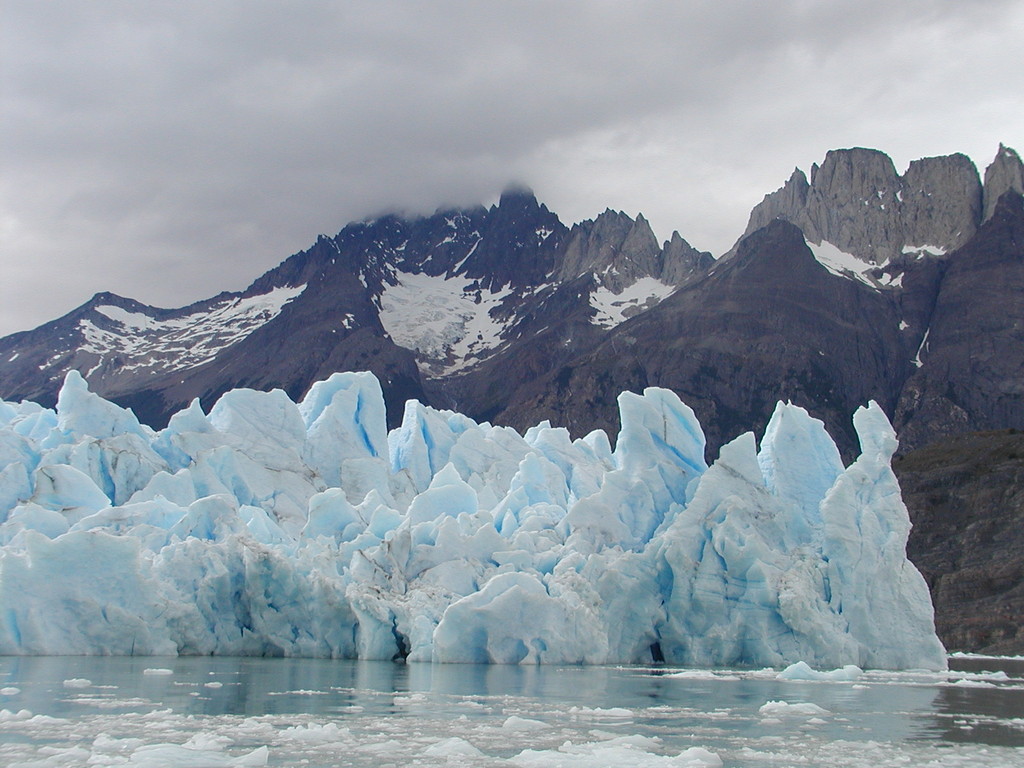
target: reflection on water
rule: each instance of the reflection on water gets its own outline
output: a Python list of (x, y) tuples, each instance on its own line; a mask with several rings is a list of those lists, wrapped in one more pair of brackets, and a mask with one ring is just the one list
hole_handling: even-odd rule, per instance
[(347, 765), (397, 765), (416, 759), (425, 765), (450, 763), (454, 757), (466, 765), (537, 764), (602, 765), (625, 754), (633, 761), (694, 758), (713, 753), (729, 766), (770, 766), (789, 759), (808, 765), (871, 765), (942, 758), (942, 764), (1024, 765), (1024, 661), (954, 658), (951, 673), (867, 673), (851, 682), (780, 681), (774, 671), (680, 671), (662, 668), (540, 667), (411, 664), (274, 658), (5, 657), (0, 664), (0, 765), (143, 764), (159, 749), (176, 750), (198, 764), (336, 765), (337, 750), (344, 745)]
[(1024, 693), (1022, 689), (1024, 678), (1024, 658), (1018, 659), (975, 657), (952, 657), (951, 670), (972, 674), (972, 679), (963, 680), (963, 684), (946, 685), (940, 688), (933, 704), (939, 738), (955, 742), (982, 743), (1024, 746)]

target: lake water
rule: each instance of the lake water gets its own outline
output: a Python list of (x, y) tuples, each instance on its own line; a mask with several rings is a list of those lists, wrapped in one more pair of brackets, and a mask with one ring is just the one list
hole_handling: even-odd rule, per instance
[(531, 768), (611, 766), (718, 766), (936, 766), (1024, 766), (1024, 660), (955, 657), (951, 673), (866, 673), (846, 682), (780, 681), (775, 671), (685, 671), (667, 668), (513, 667), (254, 658), (0, 657), (0, 765), (6, 766), (333, 766), (516, 766)]

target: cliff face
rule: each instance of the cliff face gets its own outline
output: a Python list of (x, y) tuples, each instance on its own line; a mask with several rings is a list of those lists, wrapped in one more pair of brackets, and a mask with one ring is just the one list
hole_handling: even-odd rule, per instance
[(948, 650), (1001, 654), (1024, 653), (1024, 520), (1024, 434), (1016, 430), (960, 434), (897, 458), (894, 466), (913, 525), (908, 545), (908, 555), (925, 577), (932, 594), (938, 635)]
[(768, 196), (752, 210), (745, 236), (778, 217), (795, 223), (812, 243), (828, 242), (875, 265), (899, 258), (907, 250), (926, 248), (941, 253), (959, 248), (972, 238), (980, 224), (992, 216), (999, 197), (1006, 191), (1024, 192), (1024, 168), (1017, 153), (1001, 145), (998, 156), (986, 171), (984, 187), (972, 161), (962, 153), (914, 160), (901, 177), (888, 156), (876, 150), (859, 148), (829, 151), (820, 167), (812, 166), (810, 183), (798, 168), (783, 187)]
[(995, 160), (986, 168), (984, 187), (984, 205), (983, 220), (988, 220), (994, 213), (1000, 199), (1006, 191), (1013, 191), (1024, 194), (1024, 166), (1019, 155), (1015, 150), (1000, 144)]
[(1024, 408), (1024, 286), (1024, 198), (1010, 191), (971, 241), (947, 259), (928, 325), (915, 358), (916, 370), (904, 383), (893, 418), (905, 446), (920, 446), (935, 439), (965, 431), (1021, 425)]

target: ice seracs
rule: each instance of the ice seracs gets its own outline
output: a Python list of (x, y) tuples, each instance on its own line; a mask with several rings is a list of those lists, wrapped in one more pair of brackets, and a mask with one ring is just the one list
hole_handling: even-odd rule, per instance
[(68, 375), (54, 412), (29, 403), (0, 403), (0, 654), (259, 654), (500, 663), (595, 663), (667, 661), (674, 664), (780, 666), (803, 661), (816, 668), (944, 668), (945, 654), (934, 633), (928, 588), (904, 554), (909, 521), (889, 464), (896, 438), (880, 409), (872, 403), (853, 417), (863, 454), (846, 468), (822, 424), (794, 405), (779, 404), (759, 449), (751, 433), (739, 436), (707, 467), (703, 433), (694, 413), (669, 391), (653, 388), (619, 397), (622, 426), (615, 449), (602, 431), (577, 439), (545, 422), (522, 434), (409, 401), (401, 427), (387, 434), (380, 384), (368, 373), (341, 373), (315, 385), (299, 404), (280, 392), (231, 391), (206, 414), (195, 402), (155, 433), (127, 411), (91, 393), (81, 375)]

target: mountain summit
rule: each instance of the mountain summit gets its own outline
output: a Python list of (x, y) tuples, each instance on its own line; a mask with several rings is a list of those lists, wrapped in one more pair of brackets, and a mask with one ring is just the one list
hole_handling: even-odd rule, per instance
[(678, 236), (659, 247), (646, 220), (611, 211), (569, 229), (525, 187), (506, 189), (496, 206), (437, 211), (433, 216), (410, 218), (392, 215), (350, 224), (334, 237), (320, 236), (312, 247), (291, 257), (238, 293), (224, 293), (181, 309), (161, 309), (103, 293), (68, 314), (34, 330), (0, 339), (0, 394), (9, 399), (29, 399), (51, 405), (67, 370), (80, 370), (95, 391), (130, 406), (148, 423), (159, 425), (197, 396), (207, 408), (224, 392), (235, 387), (283, 388), (294, 398), (335, 370), (369, 369), (383, 382), (393, 423), (407, 398), (431, 399), (425, 385), (462, 372), (550, 328), (575, 323), (594, 335), (653, 305), (712, 263), (710, 254), (697, 252)]
[(877, 150), (858, 148), (829, 151), (821, 166), (812, 165), (810, 182), (798, 168), (782, 188), (769, 195), (752, 211), (744, 237), (776, 218), (785, 218), (800, 227), (809, 241), (816, 245), (826, 242), (865, 261), (878, 265), (900, 257), (903, 253), (922, 251), (944, 253), (960, 247), (971, 239), (983, 221), (989, 220), (1000, 196), (1007, 191), (1024, 192), (1021, 161), (1016, 152), (1001, 145), (995, 159), (986, 171), (984, 185), (971, 159), (960, 154), (914, 160), (902, 176), (898, 174), (890, 158)]

